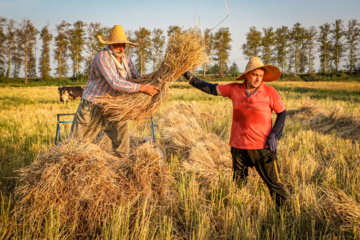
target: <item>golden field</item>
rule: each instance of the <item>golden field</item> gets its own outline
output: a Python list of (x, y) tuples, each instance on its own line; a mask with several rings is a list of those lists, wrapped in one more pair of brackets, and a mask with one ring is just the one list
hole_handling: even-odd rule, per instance
[[(196, 156), (206, 155), (206, 149), (210, 149), (209, 142), (218, 137), (219, 141), (228, 142), (230, 133), (232, 114), (232, 107), (229, 99), (207, 95), (185, 83), (175, 83), (170, 90), (170, 96), (154, 117), (157, 142), (163, 145), (166, 150), (167, 159), (165, 164), (171, 178), (168, 189), (172, 194), (165, 194), (164, 198), (156, 202), (146, 198), (135, 205), (124, 200), (113, 208), (113, 214), (90, 235), (70, 233), (60, 220), (60, 212), (56, 213), (56, 209), (49, 210), (42, 225), (35, 230), (30, 226), (15, 227), (21, 224), (19, 217), (14, 214), (17, 202), (15, 191), (19, 185), (19, 170), (31, 164), (50, 150), (54, 144), (56, 125), (56, 113), (74, 113), (80, 101), (71, 101), (66, 104), (59, 103), (57, 87), (0, 88), (0, 154), (1, 158), (0, 187), (2, 194), (2, 204), (0, 222), (0, 238), (27, 239), (39, 238), (54, 239), (82, 238), (107, 239), (353, 239), (360, 238), (360, 104), (360, 84), (356, 82), (275, 82), (270, 84), (278, 90), (287, 108), (288, 114), (283, 136), (279, 143), (278, 155), (282, 180), (290, 191), (292, 211), (276, 211), (267, 189), (255, 171), (251, 171), (249, 182), (243, 188), (239, 188), (231, 181), (231, 169), (227, 166), (221, 167), (222, 171), (216, 172), (217, 165), (215, 157), (210, 155), (208, 159), (215, 162), (214, 168), (206, 168), (207, 161), (202, 159), (202, 169), (197, 164), (187, 168), (190, 159), (196, 162)], [(204, 135), (204, 150), (196, 155), (191, 146), (186, 145), (186, 141), (195, 143), (186, 128), (177, 131), (170, 140), (166, 126), (166, 121), (173, 121), (169, 116), (178, 119), (177, 126), (190, 119), (196, 126), (195, 130)], [(150, 136), (150, 120), (145, 120), (142, 125), (135, 126), (130, 122), (131, 135), (135, 137)], [(61, 130), (64, 137), (68, 129), (64, 123)], [(229, 157), (225, 152), (215, 156), (225, 158)], [(183, 137), (184, 143), (172, 146)]]

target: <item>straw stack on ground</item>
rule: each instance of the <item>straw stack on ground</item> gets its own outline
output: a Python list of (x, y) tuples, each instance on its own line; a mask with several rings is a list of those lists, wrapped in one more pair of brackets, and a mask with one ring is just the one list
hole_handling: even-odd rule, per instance
[(337, 136), (342, 138), (349, 139), (356, 141), (360, 141), (360, 120), (359, 116), (345, 115), (342, 107), (337, 105), (329, 111), (325, 111), (321, 106), (312, 101), (307, 101), (301, 106), (299, 110), (289, 110), (289, 117), (295, 117), (309, 124), (311, 128), (324, 134), (327, 134), (335, 132)]
[(212, 118), (199, 110), (193, 102), (190, 107), (183, 103), (172, 107), (167, 112), (166, 116), (160, 119), (159, 124), (161, 135), (161, 139), (166, 147), (168, 152), (178, 152), (185, 151), (185, 156), (183, 159), (182, 166), (188, 171), (195, 172), (200, 176), (214, 183), (218, 181), (220, 172), (227, 177), (231, 176), (231, 165), (232, 165), (229, 145), (220, 137), (218, 135), (211, 133), (206, 133), (203, 128), (199, 125), (198, 121), (201, 121), (206, 115), (210, 119)]
[(160, 164), (162, 160), (158, 152), (152, 146), (145, 144), (137, 148), (128, 159), (120, 159), (105, 151), (97, 145), (84, 141), (74, 141), (70, 140), (56, 147), (50, 152), (41, 156), (30, 166), (22, 170), (21, 175), (20, 185), (16, 190), (16, 203), (15, 214), (18, 218), (18, 224), (24, 224), (24, 229), (28, 229), (35, 234), (40, 232), (47, 219), (51, 219), (52, 214), (56, 215), (60, 225), (69, 236), (86, 236), (99, 234), (99, 230), (113, 215), (114, 211), (122, 201), (130, 203), (134, 206), (138, 206), (145, 200), (150, 203), (157, 204), (159, 200), (164, 201), (168, 192), (171, 176), (167, 168)]
[(350, 196), (348, 196), (345, 192), (341, 190), (323, 189), (322, 191), (323, 197), (319, 199), (319, 209), (317, 213), (318, 219), (322, 220), (326, 219), (328, 225), (336, 230), (342, 229), (341, 230), (350, 232), (355, 230), (355, 232), (360, 233), (360, 204), (354, 199)]
[(133, 79), (132, 81), (137, 83), (144, 84), (148, 83), (157, 86), (161, 89), (158, 94), (153, 97), (147, 94), (141, 93), (128, 93), (122, 92), (115, 96), (107, 96), (97, 99), (96, 103), (100, 104), (103, 107), (104, 113), (110, 116), (109, 121), (125, 121), (129, 120), (140, 121), (152, 115), (168, 97), (168, 87), (185, 72), (191, 69), (193, 69), (204, 63), (208, 58), (205, 51), (205, 45), (200, 32), (196, 28), (194, 29), (185, 30), (179, 33), (175, 33), (170, 37), (165, 56), (165, 58), (158, 70), (140, 79)]

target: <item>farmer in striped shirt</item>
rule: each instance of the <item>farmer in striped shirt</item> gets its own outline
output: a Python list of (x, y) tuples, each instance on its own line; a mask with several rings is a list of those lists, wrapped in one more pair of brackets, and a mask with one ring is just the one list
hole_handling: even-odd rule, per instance
[(126, 44), (137, 47), (137, 45), (127, 40), (125, 32), (120, 25), (115, 25), (112, 29), (108, 37), (97, 35), (100, 42), (108, 45), (95, 56), (92, 62), (90, 72), (90, 77), (84, 90), (82, 98), (76, 113), (74, 117), (70, 132), (70, 138), (94, 138), (100, 130), (103, 130), (111, 140), (113, 149), (119, 156), (126, 157), (129, 152), (130, 141), (127, 123), (110, 122), (103, 113), (101, 107), (93, 104), (97, 97), (101, 97), (108, 94), (113, 95), (119, 91), (132, 92), (143, 92), (153, 96), (160, 90), (158, 87), (148, 84), (140, 84), (131, 82), (131, 78), (140, 78), (141, 76), (136, 69), (131, 59), (124, 54)]

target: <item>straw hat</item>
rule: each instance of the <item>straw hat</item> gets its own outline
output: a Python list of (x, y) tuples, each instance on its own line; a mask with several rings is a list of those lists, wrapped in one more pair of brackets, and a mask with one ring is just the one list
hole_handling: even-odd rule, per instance
[(247, 64), (245, 72), (235, 79), (236, 80), (246, 80), (245, 75), (247, 73), (252, 71), (256, 69), (262, 68), (265, 69), (264, 78), (263, 76), (263, 81), (269, 82), (274, 81), (280, 78), (281, 74), (281, 72), (279, 68), (273, 65), (264, 65), (262, 61), (257, 57), (252, 56)]
[(136, 44), (129, 41), (128, 41), (124, 30), (121, 25), (114, 25), (114, 26), (111, 31), (109, 36), (107, 37), (99, 35), (97, 35), (98, 38), (100, 42), (104, 44), (108, 44), (123, 43), (132, 45), (136, 47), (138, 46)]

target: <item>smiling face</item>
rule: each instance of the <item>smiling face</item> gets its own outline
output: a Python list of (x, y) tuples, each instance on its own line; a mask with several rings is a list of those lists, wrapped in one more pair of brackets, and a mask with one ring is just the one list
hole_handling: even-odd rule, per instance
[(263, 80), (264, 74), (264, 70), (262, 69), (256, 69), (252, 71), (245, 74), (246, 80), (246, 88), (250, 90), (255, 89), (259, 87)]

